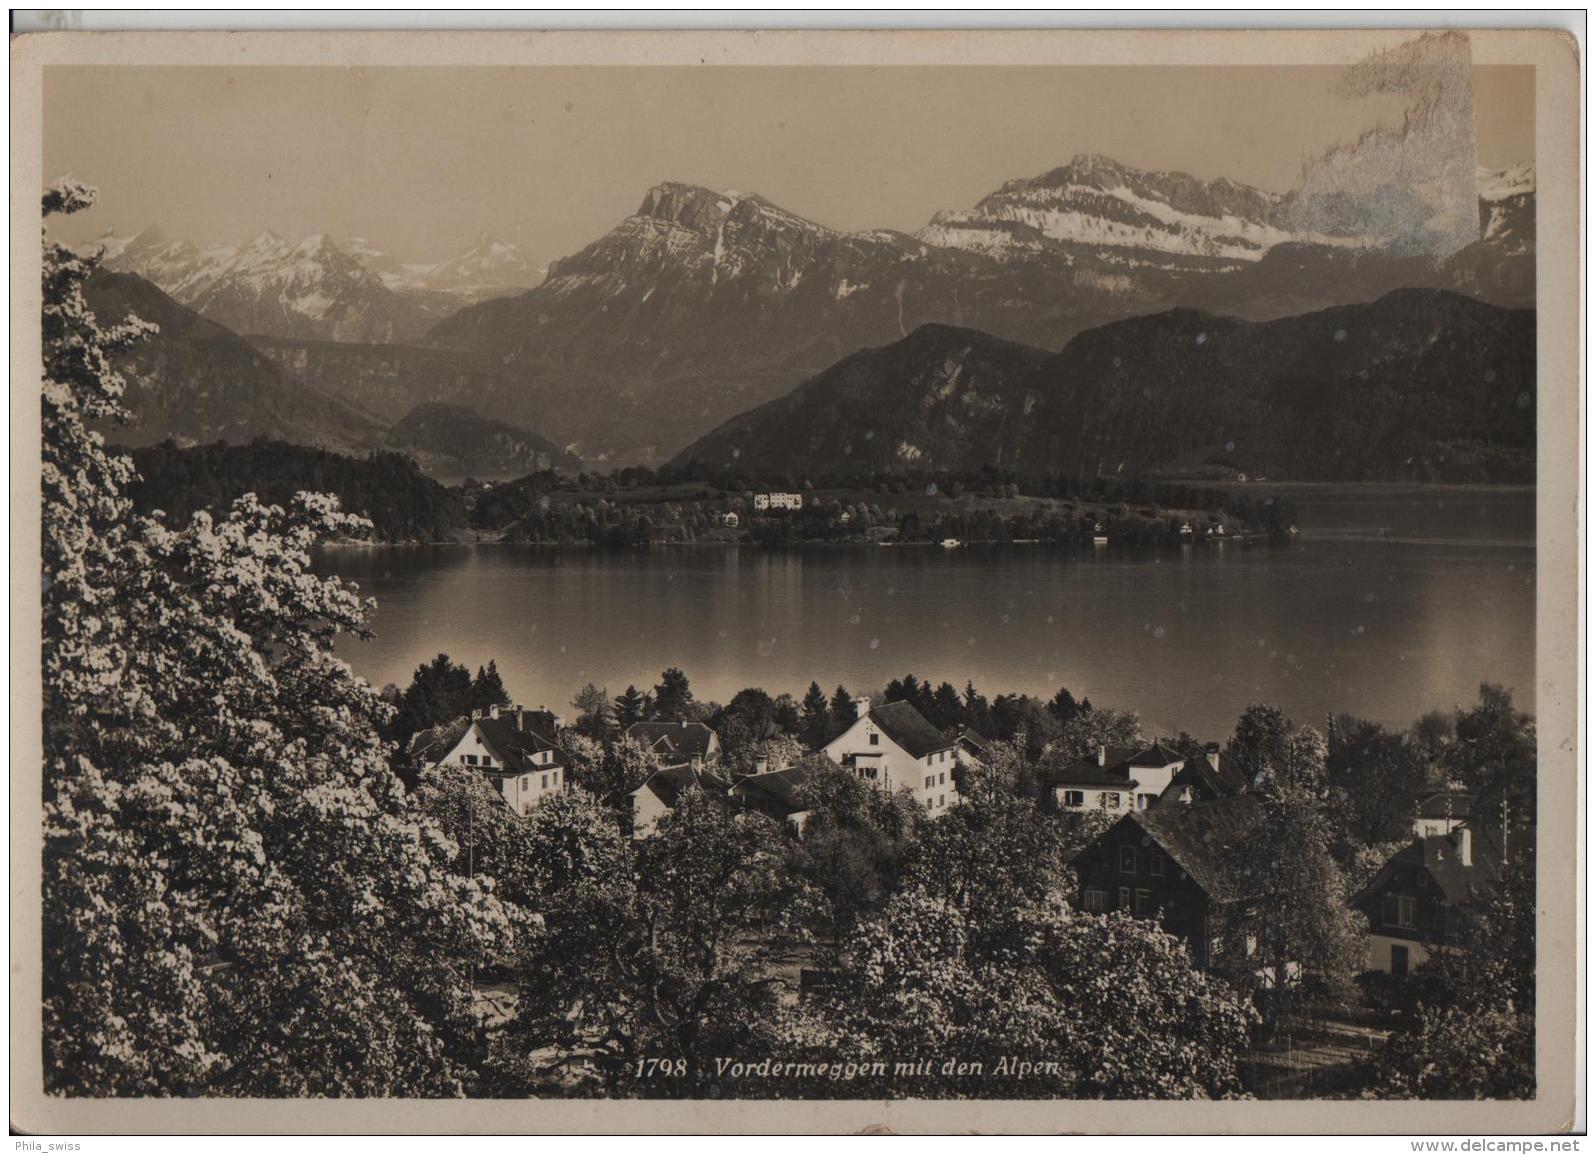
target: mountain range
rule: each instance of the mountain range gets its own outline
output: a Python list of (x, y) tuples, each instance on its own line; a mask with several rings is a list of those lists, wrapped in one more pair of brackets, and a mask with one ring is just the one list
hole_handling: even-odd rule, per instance
[(117, 324), (131, 315), (158, 325), (160, 331), (133, 344), (117, 362), (129, 384), (123, 400), (133, 419), (129, 423), (104, 430), (121, 445), (140, 446), (171, 439), (183, 443), (223, 441), (240, 444), (262, 436), (349, 453), (360, 453), (380, 443), (386, 431), (380, 422), (337, 399), (304, 383), (224, 326), (195, 313), (143, 278), (99, 269), (85, 284), (85, 300), (101, 324)]
[(991, 465), (1026, 473), (1098, 476), (1230, 477), (1241, 473), (1309, 479), (1533, 481), (1535, 432), (1535, 317), (1533, 311), (1503, 309), (1445, 290), (1403, 289), (1370, 302), (1260, 323), (1184, 309), (1126, 320), (1080, 334), (1055, 355), (956, 327), (926, 325), (901, 341), (855, 354), (782, 397), (731, 420), (682, 452), (672, 469), (816, 480), (849, 472), (970, 471)]
[(939, 212), (917, 233), (832, 230), (752, 194), (666, 182), (648, 191), (634, 214), (577, 252), (554, 262), (535, 286), (516, 293), (514, 283), (540, 274), (512, 247), (485, 237), (454, 261), (424, 267), (403, 265), (363, 243), (316, 238), (291, 246), (268, 236), (236, 249), (203, 250), (141, 235), (106, 251), (113, 267), (138, 267), (198, 311), (242, 333), (302, 381), (390, 424), (426, 401), (465, 405), (487, 418), (534, 430), (591, 462), (659, 464), (730, 418), (779, 397), (858, 351), (888, 344), (929, 323), (976, 331), (1054, 353), (1080, 334), (1119, 321), (1185, 308), (1259, 322), (1367, 302), (1400, 288), (1455, 290), (1504, 308), (1534, 304), (1534, 167), (1479, 173), (1481, 240), (1442, 260), (1388, 247), (1362, 236), (1306, 236), (1289, 229), (1290, 198), (1230, 181), (1142, 171), (1101, 156), (1081, 156), (1038, 177), (1009, 181), (968, 209)]
[(469, 303), (524, 290), (540, 278), (516, 247), (485, 235), (460, 254), (434, 265), (404, 265), (358, 238), (341, 243), (322, 233), (292, 243), (266, 230), (243, 244), (200, 247), (186, 240), (171, 240), (153, 226), (129, 237), (106, 235), (98, 240), (106, 269), (139, 273), (191, 309), (242, 334), (349, 342), (403, 342), (421, 337), (438, 319)]
[(264, 438), (360, 456), (379, 448), (400, 449), (429, 471), (454, 475), (498, 476), (547, 469), (578, 470), (581, 461), (533, 432), (483, 417), (464, 406), (422, 402), (400, 417), (370, 411), (330, 395), (227, 328), (192, 311), (140, 276), (100, 269), (85, 284), (85, 300), (100, 322), (110, 326), (132, 315), (154, 323), (158, 329), (119, 355), (118, 366), (129, 384), (124, 399), (132, 420), (101, 430), (117, 443), (134, 448), (170, 440), (181, 446), (220, 443), (240, 445)]
[(1482, 202), (1482, 220), (1495, 221), (1478, 243), (1442, 261), (1347, 238), (1298, 238), (1279, 225), (1281, 197), (1230, 182), (1135, 170), (1100, 157), (1078, 157), (1070, 164), (1031, 180), (1009, 182), (968, 211), (938, 214), (917, 236), (885, 231), (840, 233), (786, 211), (759, 197), (670, 183), (651, 189), (633, 215), (576, 254), (553, 263), (544, 282), (526, 293), (465, 308), (434, 327), (425, 344), (487, 357), (523, 381), (484, 410), (513, 421), (537, 406), (542, 429), (594, 459), (657, 461), (707, 427), (786, 391), (854, 351), (893, 340), (928, 322), (978, 329), (1008, 340), (1055, 350), (1080, 332), (1114, 321), (1185, 305), (1260, 320), (1368, 300), (1408, 286), (1457, 289), (1507, 307), (1533, 303), (1533, 192)]

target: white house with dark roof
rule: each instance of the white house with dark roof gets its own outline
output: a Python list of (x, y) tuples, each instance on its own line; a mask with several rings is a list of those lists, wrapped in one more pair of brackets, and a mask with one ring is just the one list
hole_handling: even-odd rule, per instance
[(523, 816), (543, 799), (566, 788), (566, 769), (559, 761), (554, 743), (531, 728), (538, 720), (539, 712), (495, 707), (431, 732), (420, 747), (427, 765), (455, 765), (477, 769), (490, 781), (512, 811)]
[(862, 779), (884, 791), (907, 790), (928, 813), (939, 814), (958, 801), (953, 774), (960, 750), (956, 741), (948, 739), (909, 702), (894, 702), (872, 707), (869, 697), (858, 698), (856, 721), (824, 747), (822, 752), (839, 764), (854, 771)]
[(1185, 756), (1156, 742), (1146, 747), (1114, 747), (1100, 746), (1095, 756), (1045, 770), (1041, 778), (1062, 810), (1097, 810), (1112, 814), (1149, 809), (1169, 787), (1186, 762)]

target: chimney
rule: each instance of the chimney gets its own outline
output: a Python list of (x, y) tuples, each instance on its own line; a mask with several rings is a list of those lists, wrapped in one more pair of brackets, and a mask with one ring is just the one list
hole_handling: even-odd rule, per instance
[(1217, 748), (1213, 748), (1206, 751), (1206, 758), (1210, 766), (1217, 772), (1220, 768), (1220, 752)]
[(863, 718), (869, 714), (871, 707), (871, 703), (869, 698), (865, 696), (861, 696), (856, 701), (856, 717)]
[(495, 704), (490, 707), (489, 717), (493, 719), (498, 719), (500, 716), (501, 709), (499, 705)]
[(1471, 832), (1467, 826), (1459, 826), (1453, 833), (1453, 839), (1457, 848), (1459, 860), (1463, 866), (1472, 866), (1472, 859)]
[(1097, 762), (1100, 767), (1106, 766), (1106, 759), (1107, 749), (1106, 745), (1100, 745), (1097, 756)]
[(769, 762), (767, 757), (761, 756), (754, 760), (754, 771), (755, 775), (767, 773), (769, 768)]

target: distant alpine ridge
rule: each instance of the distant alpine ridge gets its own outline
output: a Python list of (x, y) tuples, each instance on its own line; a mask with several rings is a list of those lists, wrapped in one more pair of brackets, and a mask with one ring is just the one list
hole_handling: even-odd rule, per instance
[(407, 342), (420, 336), (441, 317), (464, 305), (498, 295), (523, 291), (539, 279), (516, 247), (485, 235), (463, 253), (436, 265), (403, 265), (358, 238), (341, 243), (321, 233), (292, 243), (267, 230), (243, 244), (200, 247), (185, 240), (171, 240), (153, 226), (130, 237), (108, 235), (99, 239), (105, 268), (138, 273), (196, 312), (246, 335), (375, 343)]
[(1055, 356), (961, 328), (929, 324), (893, 344), (855, 354), (779, 398), (731, 420), (684, 450), (669, 468), (681, 472), (786, 477), (795, 482), (856, 474), (978, 470), (989, 464), (1023, 473), (1100, 477), (1358, 479), (1480, 481), (1533, 481), (1535, 434), (1535, 319), (1533, 311), (1501, 309), (1442, 289), (1395, 290), (1376, 301), (1259, 323), (1182, 309), (1118, 322), (1076, 336)]

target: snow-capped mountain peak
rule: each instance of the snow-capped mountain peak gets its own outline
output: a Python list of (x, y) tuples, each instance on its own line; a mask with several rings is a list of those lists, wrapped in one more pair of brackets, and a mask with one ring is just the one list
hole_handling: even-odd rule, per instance
[(924, 243), (1001, 255), (1038, 251), (1053, 246), (1085, 245), (1097, 250), (1129, 250), (1236, 261), (1256, 261), (1271, 246), (1291, 236), (1271, 221), (1278, 195), (1222, 178), (1207, 182), (1183, 173), (1144, 171), (1099, 154), (1080, 154), (1062, 166), (1035, 177), (1010, 180), (971, 209), (939, 212), (918, 236)]

